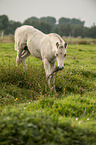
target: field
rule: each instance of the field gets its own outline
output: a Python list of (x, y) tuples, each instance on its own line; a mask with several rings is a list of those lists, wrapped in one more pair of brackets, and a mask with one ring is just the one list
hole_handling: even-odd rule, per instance
[[(85, 44), (87, 45), (81, 43), (77, 44), (68, 44), (67, 55), (65, 61), (65, 70), (61, 71), (56, 74), (56, 87), (57, 93), (51, 94), (50, 93), (46, 79), (42, 61), (31, 56), (27, 60), (27, 69), (25, 70), (21, 67), (17, 68), (15, 63), (16, 57), (16, 52), (14, 49), (14, 43), (0, 43), (0, 145), (13, 145), (17, 144), (22, 145), (56, 145), (96, 145), (96, 44)], [(96, 40), (93, 41), (96, 42)]]

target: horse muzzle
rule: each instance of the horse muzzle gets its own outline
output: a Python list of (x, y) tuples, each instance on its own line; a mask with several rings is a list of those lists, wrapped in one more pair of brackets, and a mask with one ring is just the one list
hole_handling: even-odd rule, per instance
[(63, 70), (65, 68), (63, 67), (58, 67), (60, 66), (56, 67), (59, 69), (57, 70)]

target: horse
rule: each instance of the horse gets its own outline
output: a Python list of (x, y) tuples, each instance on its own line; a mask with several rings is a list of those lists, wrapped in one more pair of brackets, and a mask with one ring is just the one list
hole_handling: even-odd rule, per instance
[[(23, 65), (23, 67), (26, 68), (26, 63), (25, 61), (26, 59), (30, 54), (37, 58), (41, 59), (43, 62), (47, 80), (48, 80), (48, 84), (51, 91), (56, 91), (55, 88), (55, 73), (59, 71), (64, 69), (64, 62), (66, 54), (67, 43), (65, 43), (63, 39), (57, 34), (55, 33), (45, 34), (39, 30), (35, 28), (32, 26), (25, 25), (16, 29), (15, 34), (15, 49), (17, 52), (16, 63), (18, 67), (22, 61)], [(56, 67), (55, 68), (56, 61), (58, 62), (58, 66)]]

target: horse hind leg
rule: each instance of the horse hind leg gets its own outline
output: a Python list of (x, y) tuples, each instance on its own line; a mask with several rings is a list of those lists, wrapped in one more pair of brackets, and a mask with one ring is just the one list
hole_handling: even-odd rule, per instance
[(28, 49), (26, 45), (22, 53), (21, 58), (23, 65), (24, 68), (26, 68), (26, 64), (25, 60), (30, 54), (29, 50)]

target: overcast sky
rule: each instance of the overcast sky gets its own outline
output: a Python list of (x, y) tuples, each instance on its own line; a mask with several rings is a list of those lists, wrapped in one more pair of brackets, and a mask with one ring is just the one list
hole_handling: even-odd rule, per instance
[(20, 21), (22, 22), (26, 19), (30, 17), (35, 16), (39, 18), (45, 16), (52, 16), (56, 18), (57, 20), (62, 17), (71, 18), (78, 18), (83, 21), (84, 19), (85, 23), (86, 24), (84, 25), (89, 27), (93, 25), (94, 22), (96, 25), (96, 0), (0, 0), (0, 15), (4, 14), (8, 16), (10, 20)]

